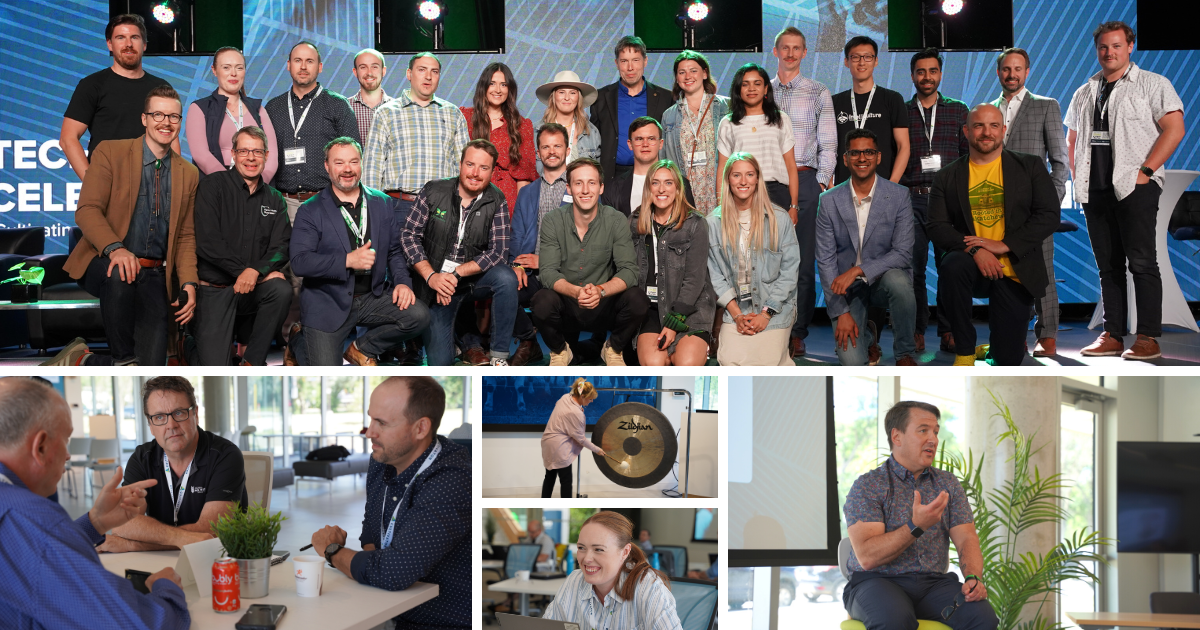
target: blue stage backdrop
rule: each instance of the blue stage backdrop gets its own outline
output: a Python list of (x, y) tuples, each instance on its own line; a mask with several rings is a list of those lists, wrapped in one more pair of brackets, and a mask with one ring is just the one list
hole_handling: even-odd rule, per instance
[[(559, 399), (568, 392), (579, 375), (564, 376), (512, 377), (484, 377), (482, 426), (485, 431), (542, 431)], [(617, 404), (625, 402), (641, 402), (658, 409), (659, 394), (655, 392), (599, 392), (597, 399), (584, 408), (587, 426), (589, 431), (604, 413)], [(656, 389), (660, 387), (659, 376), (583, 376), (597, 388), (609, 388)]]
[[(80, 185), (57, 145), (62, 115), (79, 78), (111, 64), (102, 39), (109, 3), (101, 1), (4, 0), (0, 5), (0, 227), (43, 226), (47, 229), (47, 253), (64, 252)], [(611, 49), (620, 35), (633, 32), (633, 2), (626, 0), (509, 0), (506, 7), (507, 53), (499, 58), (513, 68), (520, 92), (519, 106), (524, 114), (538, 121), (543, 110), (532, 89), (567, 68), (598, 87), (617, 80)], [(354, 52), (373, 43), (373, 0), (245, 0), (244, 14), (249, 94), (263, 99), (283, 93), (290, 85), (284, 62), (291, 45), (301, 38), (317, 42), (325, 59), (321, 83), (348, 96), (358, 88), (350, 70)], [(1090, 33), (1100, 21), (1119, 18), (1136, 25), (1136, 0), (1015, 0), (1015, 43), (1031, 51), (1033, 70), (1027, 85), (1033, 92), (1057, 98), (1066, 109), (1074, 89), (1097, 69)], [(838, 42), (857, 34), (869, 34), (883, 42), (886, 26), (885, 0), (771, 0), (763, 3), (763, 54), (709, 54), (722, 94), (736, 68), (749, 60), (776, 68), (770, 49), (775, 34), (786, 24), (796, 25), (808, 35), (810, 54), (801, 67), (804, 74), (825, 83), (834, 93), (850, 88), (851, 78), (843, 66)], [(1200, 147), (1196, 139), (1200, 52), (1135, 52), (1135, 62), (1170, 79), (1182, 97), (1189, 134), (1167, 166), (1171, 168), (1196, 168)], [(1060, 301), (1095, 302), (1099, 296), (1098, 280), (1085, 229), (1056, 236)], [(970, 103), (994, 99), (999, 93), (992, 53), (948, 53), (942, 92)], [(144, 62), (148, 70), (169, 80), (188, 102), (207, 95), (215, 88), (207, 57), (153, 57)], [(439, 96), (466, 105), (479, 74), (493, 56), (445, 55)], [(1172, 261), (1187, 300), (1200, 300), (1200, 264), (1193, 247), (1170, 240)], [(913, 91), (908, 71), (909, 53), (888, 53), (885, 46), (876, 76), (878, 83), (910, 96)], [(673, 55), (661, 52), (650, 57), (647, 75), (656, 84), (670, 86)], [(403, 90), (406, 59), (391, 56), (384, 88), (393, 95)], [(1080, 208), (1063, 208), (1063, 217), (1085, 226)], [(935, 298), (936, 273), (931, 264), (929, 274), (930, 302)]]

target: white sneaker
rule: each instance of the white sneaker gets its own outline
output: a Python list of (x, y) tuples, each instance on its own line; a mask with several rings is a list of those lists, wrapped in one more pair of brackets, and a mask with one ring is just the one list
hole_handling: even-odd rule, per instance
[(569, 366), (574, 357), (568, 343), (562, 352), (550, 352), (550, 357), (549, 366)]
[(615, 350), (614, 351), (607, 341), (602, 348), (601, 352), (601, 356), (607, 366), (614, 367), (623, 367), (627, 364), (624, 362), (622, 353)]
[(501, 366), (505, 367), (510, 366), (506, 358), (491, 357), (490, 362), (490, 366)]
[(40, 364), (40, 366), (74, 366), (81, 365), (86, 355), (91, 353), (83, 338), (77, 337), (65, 346), (52, 358)]

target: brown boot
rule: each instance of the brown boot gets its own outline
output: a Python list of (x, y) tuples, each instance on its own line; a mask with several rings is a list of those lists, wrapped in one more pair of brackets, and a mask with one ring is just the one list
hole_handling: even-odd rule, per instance
[(1159, 345), (1155, 339), (1146, 335), (1138, 334), (1135, 343), (1120, 356), (1127, 360), (1150, 360), (1162, 357)]
[(359, 366), (377, 366), (377, 360), (365, 354), (359, 350), (356, 341), (351, 343), (349, 347), (344, 354), (343, 358), (352, 365)]
[(1047, 357), (1056, 355), (1056, 338), (1039, 338), (1032, 354), (1033, 357)]
[(868, 321), (867, 325), (871, 333), (872, 340), (868, 348), (868, 365), (873, 366), (879, 365), (882, 355), (882, 350), (878, 343), (878, 334), (875, 322)]
[(925, 339), (924, 335), (920, 333), (916, 333), (914, 336), (915, 344), (915, 351), (918, 353), (925, 353)]
[(941, 336), (940, 347), (941, 351), (956, 355), (955, 349), (956, 350), (954, 338), (952, 333), (943, 333)]
[(515, 353), (509, 359), (509, 364), (513, 366), (523, 366), (532, 363), (540, 362), (545, 357), (535, 337), (535, 339), (521, 341)]
[(1091, 344), (1082, 349), (1079, 353), (1083, 356), (1117, 356), (1121, 354), (1124, 348), (1122, 339), (1112, 335), (1106, 331), (1101, 333), (1097, 339)]
[(806, 353), (806, 345), (804, 340), (798, 337), (790, 337), (790, 354), (793, 359), (803, 357)]
[(467, 349), (462, 353), (461, 360), (468, 365), (477, 366), (488, 365), (490, 361), (489, 356), (479, 347), (473, 347)]

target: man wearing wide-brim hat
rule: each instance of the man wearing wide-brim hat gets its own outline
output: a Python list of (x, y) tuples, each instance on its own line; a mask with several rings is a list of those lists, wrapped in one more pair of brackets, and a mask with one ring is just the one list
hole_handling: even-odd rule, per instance
[[(588, 120), (585, 109), (597, 101), (598, 92), (595, 87), (582, 81), (575, 72), (567, 70), (558, 72), (552, 81), (539, 86), (536, 90), (536, 97), (547, 106), (541, 123), (559, 123), (569, 131), (566, 163), (582, 157), (600, 159), (601, 134), (597, 127)], [(542, 173), (542, 164), (538, 160), (538, 172)]]

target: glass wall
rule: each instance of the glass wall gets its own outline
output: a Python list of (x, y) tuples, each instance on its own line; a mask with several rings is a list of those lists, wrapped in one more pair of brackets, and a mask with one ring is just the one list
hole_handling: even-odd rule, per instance
[[(1095, 479), (1095, 438), (1096, 412), (1065, 403), (1061, 406), (1060, 427), (1060, 463), (1062, 475), (1071, 485), (1063, 491), (1067, 517), (1061, 525), (1060, 534), (1061, 538), (1068, 538), (1081, 529), (1094, 529), (1096, 524)], [(1078, 627), (1066, 617), (1066, 612), (1095, 612), (1097, 594), (1093, 584), (1083, 580), (1068, 580), (1063, 583), (1059, 599), (1060, 623), (1069, 629)], [(1095, 573), (1098, 569), (1095, 562), (1088, 562), (1088, 567)]]
[(291, 407), (289, 419), (289, 433), (295, 435), (320, 435), (322, 431), (322, 377), (287, 377), (290, 387), (288, 399)]

